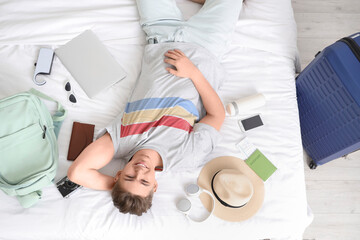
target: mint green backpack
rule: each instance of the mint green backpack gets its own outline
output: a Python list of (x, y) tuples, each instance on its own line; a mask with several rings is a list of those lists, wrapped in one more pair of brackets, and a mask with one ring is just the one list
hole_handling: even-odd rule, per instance
[[(49, 97), (38, 91), (31, 89), (30, 91), (14, 95), (0, 100), (0, 189), (10, 196), (16, 196), (22, 206), (26, 208), (30, 207), (36, 203), (41, 197), (42, 193), (41, 189), (46, 186), (52, 183), (56, 173), (58, 158), (58, 153), (57, 134), (66, 115), (66, 112), (60, 104)], [(38, 97), (56, 102), (59, 105), (57, 111), (52, 117), (47, 108)]]

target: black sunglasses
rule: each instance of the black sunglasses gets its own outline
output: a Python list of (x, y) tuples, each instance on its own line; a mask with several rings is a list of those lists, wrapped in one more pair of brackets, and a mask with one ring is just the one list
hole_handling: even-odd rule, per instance
[(69, 97), (69, 101), (73, 103), (76, 103), (77, 101), (75, 95), (74, 95), (72, 91), (71, 93), (71, 86), (70, 82), (67, 82), (65, 86), (65, 90), (69, 92), (70, 92)]

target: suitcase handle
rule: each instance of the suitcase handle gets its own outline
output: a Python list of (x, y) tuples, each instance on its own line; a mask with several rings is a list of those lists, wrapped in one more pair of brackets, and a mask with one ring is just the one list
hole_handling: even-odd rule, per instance
[(354, 54), (355, 56), (358, 60), (360, 63), (360, 47), (353, 38), (349, 37), (345, 37), (341, 39), (338, 41), (343, 42), (348, 45)]

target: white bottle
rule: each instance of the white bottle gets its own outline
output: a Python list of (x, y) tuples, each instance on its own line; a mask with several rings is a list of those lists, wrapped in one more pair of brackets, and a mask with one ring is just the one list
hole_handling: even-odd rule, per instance
[(266, 101), (266, 100), (263, 94), (259, 93), (260, 94), (257, 94), (242, 98), (228, 104), (227, 103), (226, 109), (227, 113), (231, 116), (233, 116), (237, 115), (241, 113), (246, 113), (246, 111), (248, 111), (252, 109), (261, 107), (261, 106), (265, 105)]

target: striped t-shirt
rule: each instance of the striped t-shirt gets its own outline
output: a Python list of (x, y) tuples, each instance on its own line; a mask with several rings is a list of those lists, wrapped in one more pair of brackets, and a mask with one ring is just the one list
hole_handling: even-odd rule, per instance
[(192, 102), (178, 97), (166, 97), (162, 98), (147, 98), (128, 103), (122, 118), (121, 133), (120, 137), (125, 137), (130, 135), (141, 134), (148, 131), (152, 128), (160, 126), (164, 126), (178, 128), (190, 133), (192, 131), (195, 121), (199, 119), (199, 114), (196, 108)]
[(177, 77), (167, 72), (165, 68), (170, 66), (164, 62), (164, 53), (171, 49), (179, 49), (185, 53), (200, 70), (216, 91), (219, 87), (222, 70), (215, 57), (205, 49), (194, 44), (184, 43), (164, 43), (148, 45), (145, 48), (141, 74), (123, 113), (106, 129), (111, 135), (115, 150), (115, 157), (128, 160), (138, 151), (142, 149), (152, 149), (158, 152), (162, 158), (164, 170), (177, 170), (196, 167), (201, 164), (205, 156), (214, 148), (220, 137), (218, 131), (209, 125), (197, 123), (205, 114), (200, 97), (195, 87), (190, 79)]

